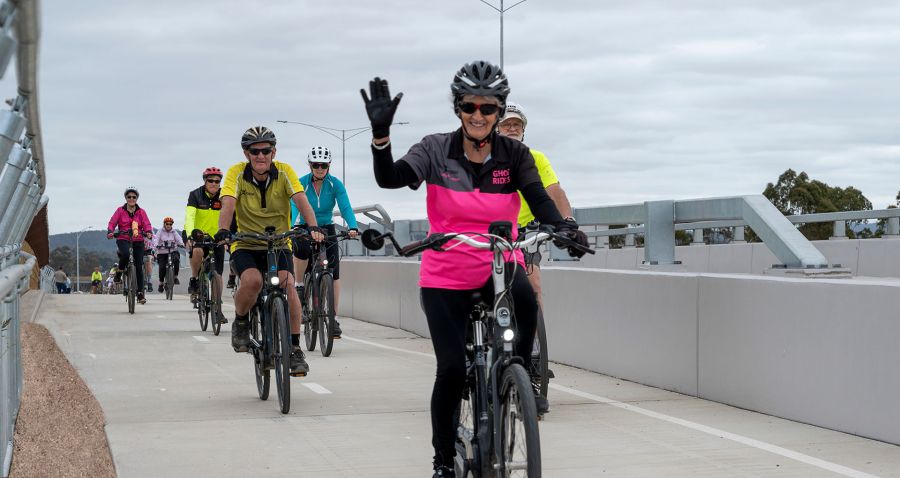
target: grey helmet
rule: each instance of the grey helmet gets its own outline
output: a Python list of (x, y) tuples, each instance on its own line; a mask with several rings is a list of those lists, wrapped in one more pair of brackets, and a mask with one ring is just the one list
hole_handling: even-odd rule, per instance
[(276, 138), (274, 133), (268, 128), (264, 126), (255, 126), (246, 130), (242, 136), (241, 143), (242, 148), (246, 149), (251, 145), (256, 143), (267, 142), (274, 146), (276, 145)]
[(508, 81), (506, 76), (498, 66), (485, 61), (476, 61), (466, 64), (456, 73), (451, 84), (451, 90), (454, 100), (455, 111), (458, 115), (458, 105), (463, 95), (491, 96), (496, 97), (500, 100), (501, 106), (505, 105), (506, 99), (510, 92)]

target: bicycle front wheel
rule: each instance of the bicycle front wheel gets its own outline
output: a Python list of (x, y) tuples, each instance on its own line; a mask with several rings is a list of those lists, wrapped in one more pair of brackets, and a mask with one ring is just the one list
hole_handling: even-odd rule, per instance
[(314, 351), (316, 347), (316, 341), (319, 324), (318, 323), (318, 316), (314, 302), (318, 302), (312, 287), (312, 282), (307, 274), (304, 278), (304, 293), (306, 297), (302, 299), (303, 331), (306, 347), (308, 351)]
[(251, 338), (260, 346), (252, 349), (252, 354), (254, 358), (254, 369), (259, 398), (262, 400), (267, 400), (269, 395), (270, 387), (270, 371), (264, 362), (265, 358), (265, 349), (261, 327), (260, 318), (260, 312), (258, 306), (253, 306), (250, 312), (250, 330)]
[(329, 272), (320, 277), (319, 304), (317, 313), (319, 326), (319, 337), (320, 351), (323, 357), (327, 357), (331, 355), (334, 339), (333, 332), (335, 324), (334, 295), (334, 290), (333, 279)]
[(202, 331), (206, 331), (208, 327), (210, 311), (209, 308), (209, 284), (204, 273), (199, 276), (199, 293), (197, 298), (198, 312), (201, 330)]
[(272, 327), (272, 353), (274, 360), (276, 385), (281, 413), (285, 414), (289, 412), (290, 406), (290, 364), (292, 348), (290, 333), (290, 326), (287, 316), (287, 305), (283, 297), (275, 296), (269, 303), (269, 311)]
[(210, 280), (211, 300), (212, 329), (215, 336), (220, 335), (221, 325), (220, 320), (223, 316), (221, 307), (222, 303), (221, 296), (222, 296), (221, 285), (218, 275), (216, 275)]
[(136, 288), (138, 287), (135, 268), (133, 264), (129, 264), (127, 278), (127, 297), (128, 311), (131, 315), (135, 313), (135, 306), (137, 293)]
[(496, 454), (500, 461), (501, 476), (537, 478), (541, 477), (541, 462), (540, 441), (534, 393), (527, 372), (520, 364), (511, 364), (505, 370), (502, 377), (499, 410), (500, 449)]
[(547, 398), (549, 387), (549, 376), (547, 338), (544, 318), (541, 307), (538, 307), (536, 335), (531, 357), (529, 374), (536, 390), (540, 393), (542, 397)]
[(166, 275), (165, 290), (167, 300), (173, 300), (174, 286), (174, 268), (172, 264), (168, 264), (166, 271)]

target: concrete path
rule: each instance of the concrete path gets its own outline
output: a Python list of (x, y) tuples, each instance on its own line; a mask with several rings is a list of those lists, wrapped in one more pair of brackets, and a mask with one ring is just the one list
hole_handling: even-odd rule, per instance
[[(198, 318), (184, 295), (167, 302), (158, 294), (150, 294), (148, 303), (131, 316), (122, 297), (46, 295), (36, 321), (48, 327), (62, 349), (95, 394), (105, 412), (110, 446), (120, 477), (191, 477), (208, 476), (431, 477), (430, 423), (428, 409), (434, 364), (429, 341), (405, 332), (348, 319), (341, 320), (346, 338), (336, 343), (333, 355), (325, 359), (316, 351), (308, 354), (311, 370), (309, 377), (293, 379), (291, 414), (279, 414), (274, 387), (269, 401), (258, 400), (250, 355), (234, 353), (230, 347), (230, 325), (225, 326), (220, 337), (199, 330)], [(551, 393), (552, 411), (540, 425), (545, 477), (748, 477), (900, 476), (900, 447), (767, 416), (560, 365), (552, 365), (556, 375)]]

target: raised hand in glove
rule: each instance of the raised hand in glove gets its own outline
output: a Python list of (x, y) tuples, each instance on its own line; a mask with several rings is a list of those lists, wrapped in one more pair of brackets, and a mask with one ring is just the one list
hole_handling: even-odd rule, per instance
[[(561, 225), (557, 227), (557, 233), (578, 244), (585, 247), (589, 247), (588, 240), (586, 234), (578, 229), (578, 225), (575, 221), (570, 219)], [(557, 239), (553, 243), (560, 248), (567, 248), (567, 251), (570, 256), (578, 258), (584, 256), (585, 252), (574, 247), (568, 245)]]
[(365, 89), (360, 90), (372, 128), (373, 138), (378, 139), (389, 137), (389, 128), (392, 123), (398, 105), (402, 98), (403, 93), (399, 93), (392, 100), (391, 98), (387, 80), (376, 77), (371, 81), (369, 86), (371, 98), (366, 94)]

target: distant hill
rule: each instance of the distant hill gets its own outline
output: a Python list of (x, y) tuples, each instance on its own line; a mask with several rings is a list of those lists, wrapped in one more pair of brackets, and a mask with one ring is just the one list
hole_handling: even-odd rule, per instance
[[(82, 233), (78, 242), (79, 248), (82, 252), (86, 251), (107, 252), (116, 252), (116, 245), (114, 240), (107, 240), (105, 231), (96, 231), (90, 230)], [(74, 250), (76, 245), (76, 233), (64, 233), (58, 234), (50, 235), (50, 250), (65, 246), (67, 246)]]

